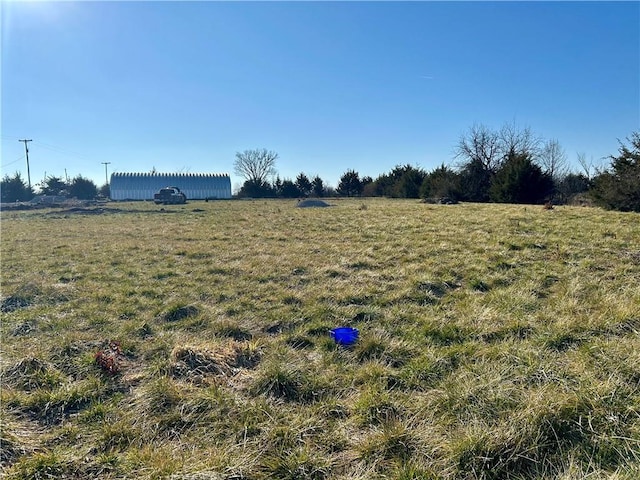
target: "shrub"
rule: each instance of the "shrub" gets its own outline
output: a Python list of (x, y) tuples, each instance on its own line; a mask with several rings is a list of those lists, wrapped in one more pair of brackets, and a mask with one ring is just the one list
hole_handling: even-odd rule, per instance
[(611, 169), (603, 172), (594, 178), (592, 188), (590, 192), (596, 203), (604, 208), (625, 211), (640, 212), (640, 132), (634, 132), (630, 140), (631, 146), (629, 147), (621, 143), (618, 157), (611, 156)]
[(33, 190), (29, 187), (27, 185), (22, 178), (20, 173), (16, 172), (13, 177), (9, 177), (9, 174), (5, 175), (1, 181), (0, 188), (1, 196), (1, 200), (3, 203), (8, 202), (27, 201), (32, 199), (34, 195)]
[(493, 179), (490, 189), (490, 196), (493, 201), (505, 203), (519, 203), (536, 204), (541, 202), (550, 196), (553, 190), (553, 183), (551, 177), (543, 173), (540, 167), (535, 164), (528, 155), (510, 152), (506, 160)]

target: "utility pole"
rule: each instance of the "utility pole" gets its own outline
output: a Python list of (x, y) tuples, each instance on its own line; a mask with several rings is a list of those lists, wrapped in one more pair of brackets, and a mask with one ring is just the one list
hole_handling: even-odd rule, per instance
[(107, 186), (109, 182), (108, 181), (107, 166), (112, 162), (100, 162), (105, 165), (105, 183)]
[(25, 146), (26, 160), (27, 165), (28, 183), (29, 190), (31, 190), (30, 172), (29, 161), (28, 152), (28, 148), (27, 143), (32, 141), (32, 139), (23, 139), (17, 141), (24, 142)]

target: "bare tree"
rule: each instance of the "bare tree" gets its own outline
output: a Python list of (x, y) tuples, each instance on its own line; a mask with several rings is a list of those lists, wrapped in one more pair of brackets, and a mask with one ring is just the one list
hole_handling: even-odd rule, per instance
[(279, 155), (275, 152), (264, 149), (254, 149), (236, 153), (236, 158), (234, 162), (234, 169), (235, 173), (244, 177), (246, 181), (255, 185), (262, 185), (266, 183), (270, 177), (275, 174), (275, 162)]
[(587, 180), (591, 180), (594, 174), (595, 167), (593, 163), (593, 159), (587, 161), (585, 152), (578, 152), (577, 155), (577, 162), (581, 167)]
[(460, 159), (461, 186), (465, 193), (466, 200), (475, 201), (489, 201), (490, 187), (495, 177), (509, 159), (518, 156), (524, 156), (532, 161), (536, 161), (541, 151), (540, 146), (542, 140), (534, 134), (529, 127), (522, 129), (513, 122), (507, 123), (499, 130), (493, 130), (481, 124), (476, 124), (463, 134), (454, 150), (456, 158)]
[(498, 135), (501, 152), (503, 158), (512, 153), (520, 155), (527, 155), (532, 159), (536, 159), (540, 153), (540, 145), (543, 141), (534, 134), (528, 126), (523, 129), (518, 128), (514, 121), (511, 124), (507, 123), (502, 127)]
[(566, 153), (557, 139), (551, 139), (544, 144), (538, 158), (538, 162), (545, 172), (551, 176), (556, 181), (558, 181), (568, 174), (568, 163)]
[(462, 135), (455, 149), (455, 157), (462, 159), (463, 163), (476, 162), (481, 164), (485, 171), (496, 173), (502, 160), (502, 152), (500, 138), (498, 133), (481, 124), (474, 124), (467, 132)]
[(532, 159), (536, 159), (540, 153), (541, 139), (535, 135), (529, 127), (521, 129), (514, 123), (507, 123), (497, 132), (481, 124), (476, 124), (462, 135), (455, 149), (456, 157), (462, 159), (465, 166), (471, 162), (480, 163), (485, 171), (496, 173), (509, 154), (527, 155)]

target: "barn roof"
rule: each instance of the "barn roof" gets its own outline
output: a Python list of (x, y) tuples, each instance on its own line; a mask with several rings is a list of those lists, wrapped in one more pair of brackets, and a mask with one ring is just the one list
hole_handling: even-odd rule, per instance
[(112, 179), (114, 177), (227, 177), (230, 175), (226, 173), (153, 173), (145, 172), (141, 173), (133, 172), (115, 172), (111, 174)]

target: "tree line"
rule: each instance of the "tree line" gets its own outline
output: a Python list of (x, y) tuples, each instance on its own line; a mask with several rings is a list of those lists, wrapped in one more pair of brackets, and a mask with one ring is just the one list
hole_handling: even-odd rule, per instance
[[(474, 125), (462, 134), (455, 148), (455, 155), (451, 165), (442, 164), (430, 172), (411, 165), (399, 165), (374, 179), (368, 176), (361, 177), (357, 171), (349, 169), (343, 173), (336, 188), (329, 185), (318, 175), (308, 175), (302, 172), (294, 179), (280, 177), (276, 169), (277, 153), (266, 149), (247, 150), (236, 153), (233, 170), (245, 180), (236, 196), (255, 198), (290, 198), (340, 196), (350, 197), (377, 196), (396, 198), (421, 198), (436, 201), (492, 202), (534, 204), (550, 202), (561, 205), (580, 197), (608, 209), (640, 212), (640, 132), (633, 132), (626, 144), (621, 141), (617, 155), (609, 155), (610, 164), (602, 170), (587, 162), (584, 155), (579, 155), (578, 162), (583, 171), (578, 172), (570, 170), (566, 154), (557, 139), (544, 140), (534, 134), (529, 128), (519, 129), (513, 124), (506, 124), (496, 131), (483, 125)], [(38, 187), (41, 194), (90, 199), (100, 196), (109, 198), (109, 184), (99, 188), (90, 180), (79, 175), (68, 182), (56, 176), (47, 177)], [(36, 193), (27, 186), (19, 173), (3, 176), (0, 187), (2, 202), (29, 201)]]
[[(99, 188), (93, 181), (80, 175), (79, 175), (70, 180), (66, 180), (60, 177), (54, 176), (47, 176), (41, 183), (37, 184), (37, 195), (58, 196), (68, 198), (76, 198), (80, 200), (92, 200), (100, 197), (109, 198), (109, 185), (106, 184)], [(32, 200), (36, 194), (36, 190), (26, 184), (20, 173), (16, 172), (13, 176), (6, 175), (2, 178), (0, 186), (1, 201), (4, 203), (9, 202), (19, 202)]]
[(544, 140), (534, 134), (529, 128), (519, 129), (513, 124), (505, 124), (500, 130), (494, 130), (482, 125), (475, 125), (461, 136), (455, 148), (455, 158), (452, 166), (443, 164), (429, 172), (411, 165), (400, 165), (374, 179), (368, 176), (362, 177), (353, 169), (348, 170), (341, 176), (336, 190), (325, 186), (321, 178), (316, 176), (311, 179), (304, 173), (300, 173), (295, 180), (279, 178), (275, 168), (277, 153), (264, 149), (248, 150), (236, 153), (235, 172), (246, 179), (238, 194), (239, 197), (263, 198), (268, 197), (293, 198), (311, 196), (379, 196), (395, 198), (419, 198), (450, 202), (464, 201), (533, 204), (549, 203), (564, 204), (579, 198), (607, 208), (625, 211), (640, 211), (640, 133), (633, 133), (627, 145), (621, 142), (618, 154), (609, 156), (610, 166), (599, 170), (582, 155), (577, 156), (582, 172), (571, 171), (566, 154), (557, 139)]

